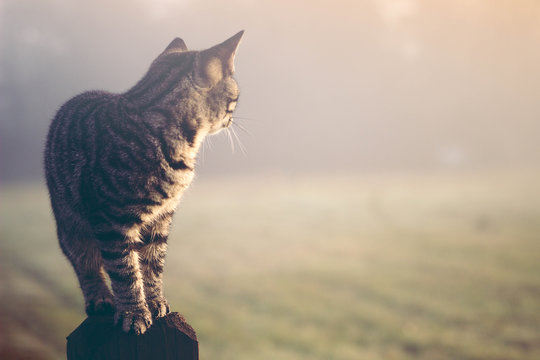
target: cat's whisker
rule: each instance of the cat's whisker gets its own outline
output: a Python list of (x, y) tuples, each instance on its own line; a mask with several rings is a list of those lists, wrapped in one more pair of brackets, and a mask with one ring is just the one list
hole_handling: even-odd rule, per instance
[(226, 128), (227, 131), (226, 132), (229, 139), (229, 140), (231, 147), (232, 153), (236, 152), (235, 151), (235, 148), (233, 139), (231, 135), (230, 130), (232, 128)]
[(214, 149), (212, 139), (212, 137), (206, 137), (204, 142), (203, 143), (203, 144), (206, 143), (208, 144), (208, 149), (211, 151), (215, 150)]
[(251, 136), (252, 135), (250, 131), (245, 128), (244, 126), (237, 122), (233, 122), (232, 124), (238, 128), (238, 129)]
[(241, 141), (238, 135), (235, 131), (233, 127), (229, 128), (231, 129), (232, 133), (236, 139), (238, 143), (240, 149), (244, 156), (247, 156), (247, 153), (245, 147)]
[(204, 141), (202, 142), (201, 151), (202, 155), (201, 156), (204, 162), (205, 156), (205, 143)]
[(207, 144), (206, 146), (207, 141), (203, 141), (202, 144), (202, 159), (204, 163), (205, 160), (205, 156), (206, 148)]
[(257, 119), (253, 118), (244, 117), (234, 116), (235, 119), (246, 120), (250, 121), (254, 120), (252, 121), (257, 121)]

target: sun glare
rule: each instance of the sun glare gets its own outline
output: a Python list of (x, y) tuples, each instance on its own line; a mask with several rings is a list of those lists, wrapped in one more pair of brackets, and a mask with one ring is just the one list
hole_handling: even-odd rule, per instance
[(171, 13), (171, 9), (185, 6), (192, 2), (192, 0), (137, 0), (147, 6), (149, 10), (149, 14), (152, 18), (156, 20), (160, 20), (165, 19), (169, 17)]

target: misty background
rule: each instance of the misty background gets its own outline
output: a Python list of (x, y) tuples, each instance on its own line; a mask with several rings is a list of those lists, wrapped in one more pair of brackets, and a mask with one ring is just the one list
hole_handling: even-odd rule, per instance
[(84, 305), (75, 275), (57, 245), (55, 225), (43, 179), (42, 153), (49, 123), (62, 104), (77, 94), (92, 89), (125, 92), (144, 75), (152, 61), (176, 37), (181, 37), (190, 49), (206, 49), (245, 29), (236, 57), (236, 77), (242, 90), (235, 120), (247, 131), (236, 129), (242, 145), (235, 141), (234, 152), (225, 132), (207, 138), (198, 159), (196, 181), (185, 194), (172, 227), (163, 288), (173, 311), (180, 311), (197, 331), (202, 358), (229, 360), (253, 359), (320, 360), (396, 359), (403, 360), (540, 360), (540, 1), (536, 0), (291, 0), (87, 0), (0, 0), (0, 359), (65, 360), (65, 337), (85, 318)]
[(71, 97), (83, 91), (95, 89), (122, 92), (134, 85), (144, 74), (152, 61), (175, 36), (182, 37), (190, 49), (204, 49), (222, 41), (244, 28), (246, 32), (236, 57), (236, 76), (242, 91), (236, 114), (249, 133), (239, 133), (247, 155), (242, 154), (237, 143), (233, 153), (226, 135), (211, 138), (212, 145), (199, 160), (199, 174), (218, 175), (268, 173), (293, 174), (328, 170), (342, 173), (368, 171), (413, 171), (535, 168), (540, 166), (540, 2), (533, 0), (506, 1), (468, 0), (438, 1), (397, 0), (332, 1), (162, 0), (69, 1), (65, 0), (3, 0), (0, 4), (1, 23), (0, 112), (0, 176), (3, 181), (30, 180), (42, 177), (42, 151), (48, 126), (57, 109)]

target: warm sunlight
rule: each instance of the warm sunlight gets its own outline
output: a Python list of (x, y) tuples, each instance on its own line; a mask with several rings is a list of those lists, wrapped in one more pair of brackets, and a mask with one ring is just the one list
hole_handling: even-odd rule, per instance
[[(196, 332), (201, 359), (374, 360), (540, 360), (540, 0), (125, 0), (103, 1), (41, 0), (0, 0), (0, 359), (66, 359), (66, 337), (83, 322), (103, 321), (90, 336), (80, 337), (83, 347), (126, 337), (139, 342), (173, 312), (181, 313)], [(178, 342), (160, 335), (151, 355)], [(139, 352), (139, 346), (116, 346)]]
[(155, 20), (163, 20), (175, 16), (175, 11), (178, 12), (189, 5), (189, 4), (194, 2), (196, 0), (135, 0), (144, 5), (149, 10), (148, 13), (151, 18)]

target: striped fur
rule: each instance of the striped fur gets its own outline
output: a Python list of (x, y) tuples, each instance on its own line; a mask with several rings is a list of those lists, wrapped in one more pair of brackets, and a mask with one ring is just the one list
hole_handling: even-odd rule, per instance
[[(193, 180), (196, 155), (204, 137), (229, 126), (238, 96), (238, 87), (232, 76), (234, 55), (243, 31), (224, 42), (204, 51), (188, 51), (182, 39), (175, 39), (152, 64), (148, 72), (133, 88), (122, 94), (115, 94), (99, 91), (86, 92), (73, 98), (61, 107), (50, 126), (45, 151), (45, 171), (61, 249), (73, 266), (85, 298), (86, 311), (89, 315), (115, 310), (115, 318), (126, 332), (132, 330), (141, 335), (152, 324), (152, 317), (164, 316), (170, 310), (162, 291), (162, 275), (170, 224), (176, 207), (184, 191)], [(112, 287), (107, 286), (107, 274)]]

